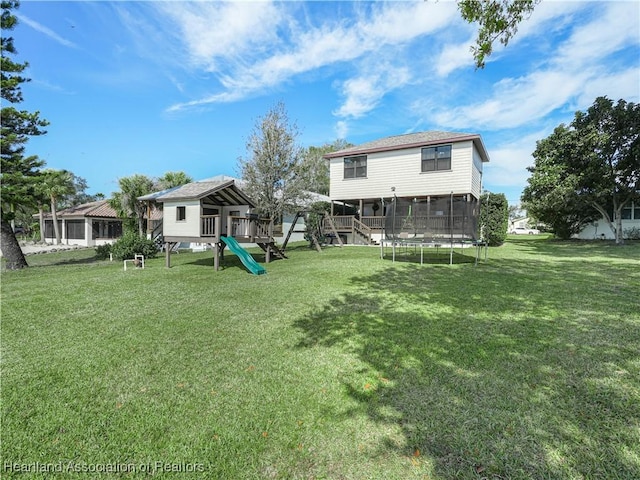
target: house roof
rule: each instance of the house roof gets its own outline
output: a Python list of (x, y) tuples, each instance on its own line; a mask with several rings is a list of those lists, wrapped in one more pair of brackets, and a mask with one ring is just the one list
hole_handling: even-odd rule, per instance
[[(118, 218), (115, 210), (109, 205), (108, 200), (100, 200), (71, 207), (57, 212), (57, 217), (89, 217), (112, 218)], [(46, 213), (44, 217), (51, 218), (51, 213)]]
[(172, 202), (182, 200), (199, 200), (206, 197), (211, 198), (215, 204), (224, 206), (235, 205), (246, 205), (255, 206), (252, 200), (236, 186), (234, 180), (206, 180), (204, 181), (194, 182), (166, 191), (138, 197), (139, 200), (154, 200), (160, 202)]
[(488, 162), (489, 158), (485, 147), (479, 134), (436, 131), (428, 131), (387, 137), (326, 154), (322, 157), (328, 159), (360, 154), (364, 154), (420, 147), (438, 144), (471, 141), (475, 144), (483, 162)]

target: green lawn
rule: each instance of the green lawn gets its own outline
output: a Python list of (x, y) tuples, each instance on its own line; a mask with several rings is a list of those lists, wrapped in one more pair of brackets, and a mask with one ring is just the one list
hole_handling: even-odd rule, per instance
[(448, 266), (448, 252), (429, 252), (424, 266), (401, 254), (395, 263), (379, 257), (379, 249), (362, 247), (329, 248), (320, 253), (302, 246), (290, 250), (290, 259), (267, 264), (267, 275), (252, 276), (228, 253), (223, 271), (214, 272), (211, 252), (173, 254), (171, 269), (165, 269), (163, 257), (147, 261), (147, 268), (122, 270), (122, 264), (94, 260), (92, 250), (31, 256), (29, 270), (2, 273), (2, 478), (138, 478), (152, 472), (155, 478), (285, 479), (640, 479), (640, 242), (617, 248), (609, 243), (556, 242), (539, 237), (511, 237), (503, 247), (489, 249), (489, 260), (474, 267), (471, 249)]

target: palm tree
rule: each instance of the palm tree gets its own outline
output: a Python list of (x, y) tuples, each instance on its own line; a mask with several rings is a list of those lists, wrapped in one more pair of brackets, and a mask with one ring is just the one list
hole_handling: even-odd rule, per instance
[(146, 207), (144, 203), (137, 200), (138, 197), (146, 195), (153, 191), (154, 181), (145, 175), (137, 174), (128, 177), (124, 177), (119, 179), (120, 192), (115, 192), (109, 203), (117, 212), (120, 218), (130, 219), (133, 222), (137, 222), (138, 231), (141, 238), (144, 234), (144, 218), (146, 211)]
[(52, 213), (54, 230), (57, 244), (61, 244), (61, 234), (58, 223), (57, 212), (57, 202), (62, 198), (73, 193), (75, 191), (72, 174), (66, 170), (60, 170), (46, 169), (41, 171), (41, 180), (38, 182), (37, 189), (49, 199)]
[(176, 171), (174, 172), (170, 171), (165, 173), (162, 177), (158, 178), (157, 187), (162, 190), (184, 185), (193, 182), (193, 178), (188, 175), (182, 171)]

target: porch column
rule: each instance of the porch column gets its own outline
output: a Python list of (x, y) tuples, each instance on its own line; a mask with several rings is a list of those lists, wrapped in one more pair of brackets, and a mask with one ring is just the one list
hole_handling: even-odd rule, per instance
[(153, 229), (152, 225), (151, 212), (151, 204), (150, 200), (147, 200), (147, 239), (152, 239)]
[(170, 268), (171, 264), (171, 259), (170, 261), (171, 255), (171, 246), (169, 242), (165, 242), (164, 244), (165, 250), (165, 264), (166, 268)]
[(364, 204), (363, 199), (360, 199), (359, 202), (359, 208), (358, 213), (360, 217), (360, 219), (362, 219), (363, 213), (363, 206)]

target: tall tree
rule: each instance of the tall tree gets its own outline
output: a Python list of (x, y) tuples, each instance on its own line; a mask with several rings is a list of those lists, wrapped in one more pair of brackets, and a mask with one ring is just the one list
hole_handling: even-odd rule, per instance
[(156, 183), (156, 188), (162, 190), (171, 188), (187, 184), (193, 182), (193, 178), (188, 175), (182, 171), (168, 171), (163, 176), (159, 177)]
[(517, 33), (518, 25), (531, 14), (541, 0), (459, 0), (458, 5), (462, 18), (470, 23), (477, 23), (479, 28), (476, 45), (471, 48), (477, 68), (484, 68), (486, 59), (493, 52), (493, 44), (497, 41), (506, 46), (513, 36)]
[(353, 145), (342, 139), (338, 139), (332, 143), (328, 143), (320, 147), (311, 146), (303, 150), (301, 165), (301, 173), (304, 179), (305, 188), (311, 191), (325, 195), (329, 195), (330, 187), (328, 162), (323, 157), (325, 154), (347, 148)]
[(38, 183), (37, 190), (49, 199), (56, 241), (58, 245), (61, 243), (61, 234), (58, 223), (57, 210), (59, 200), (68, 196), (75, 192), (73, 176), (69, 171), (62, 170), (47, 169), (43, 170)]
[(39, 118), (39, 112), (32, 113), (17, 109), (13, 106), (23, 101), (21, 84), (30, 80), (21, 75), (29, 64), (15, 62), (9, 55), (16, 55), (16, 51), (12, 37), (8, 37), (4, 34), (17, 26), (17, 18), (11, 11), (19, 7), (19, 1), (3, 0), (0, 4), (2, 11), (0, 22), (2, 31), (1, 44), (1, 60), (0, 91), (2, 99), (12, 105), (2, 107), (0, 115), (2, 119), (0, 139), (0, 150), (1, 166), (0, 191), (2, 199), (0, 203), (0, 236), (2, 252), (8, 269), (17, 269), (27, 267), (28, 265), (10, 223), (13, 219), (17, 205), (34, 204), (34, 181), (39, 169), (44, 163), (35, 156), (25, 156), (25, 145), (30, 136), (44, 134), (47, 121)]
[(573, 172), (568, 163), (563, 162), (568, 158), (568, 152), (577, 151), (576, 143), (578, 136), (575, 131), (561, 123), (550, 136), (537, 142), (536, 149), (532, 154), (535, 160), (535, 165), (527, 169), (531, 173), (521, 199), (529, 215), (545, 223), (559, 239), (568, 239), (580, 232), (585, 223), (597, 219), (597, 213), (592, 206), (580, 199), (579, 190), (580, 176)]
[(278, 222), (282, 217), (283, 212), (290, 208), (297, 208), (306, 198), (304, 177), (301, 173), (302, 148), (296, 143), (299, 132), (297, 125), (290, 123), (284, 104), (280, 101), (263, 117), (259, 118), (246, 143), (247, 156), (238, 158), (241, 175), (245, 182), (247, 192), (254, 200), (260, 213)]
[[(622, 209), (634, 201), (640, 201), (640, 105), (620, 100), (616, 103), (605, 97), (598, 97), (586, 112), (577, 111), (570, 127), (560, 125), (550, 137), (539, 142), (534, 154), (535, 164), (530, 170), (532, 174), (523, 194), (523, 201), (539, 209), (541, 214), (552, 215), (554, 207), (561, 208), (560, 202), (564, 199), (564, 208), (559, 211), (576, 218), (575, 222), (582, 223), (596, 219), (596, 213), (604, 219), (614, 233), (617, 245), (623, 243), (622, 226)], [(551, 223), (548, 218), (539, 217), (541, 221)]]
[(131, 220), (132, 226), (137, 225), (138, 232), (140, 236), (144, 236), (144, 219), (146, 212), (146, 207), (144, 203), (137, 200), (138, 197), (151, 193), (154, 189), (154, 181), (145, 175), (135, 174), (131, 176), (120, 178), (119, 181), (120, 191), (114, 193), (109, 202), (111, 206), (115, 209), (119, 217)]

